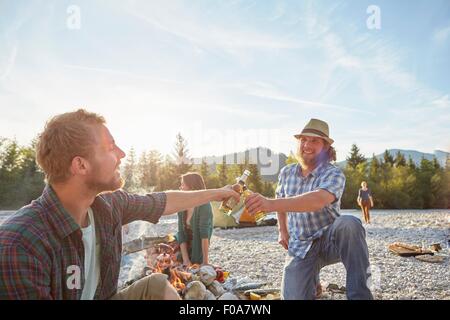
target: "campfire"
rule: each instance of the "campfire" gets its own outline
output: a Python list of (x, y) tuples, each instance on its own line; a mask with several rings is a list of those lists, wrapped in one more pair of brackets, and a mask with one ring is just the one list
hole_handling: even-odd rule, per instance
[[(177, 259), (177, 255), (179, 248), (178, 244), (171, 235), (163, 237), (137, 239), (123, 246), (126, 248), (126, 254), (146, 249), (146, 257), (147, 264), (142, 275), (143, 276), (149, 275), (153, 273), (162, 273), (167, 275), (169, 281), (183, 299), (188, 300), (229, 300), (252, 299), (256, 296), (260, 298), (266, 295), (270, 297), (279, 290), (278, 289), (258, 289), (266, 284), (267, 283), (256, 283), (248, 280), (227, 279), (229, 273), (218, 266), (193, 264), (189, 266), (182, 265)], [(260, 295), (251, 294), (257, 288)]]

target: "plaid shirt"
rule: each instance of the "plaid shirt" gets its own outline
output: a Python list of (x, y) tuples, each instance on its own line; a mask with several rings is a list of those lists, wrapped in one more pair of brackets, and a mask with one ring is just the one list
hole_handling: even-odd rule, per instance
[[(0, 226), (0, 299), (80, 299), (84, 285), (84, 249), (80, 227), (63, 207), (56, 194), (50, 186), (46, 186), (41, 196), (30, 204), (22, 208)], [(91, 206), (94, 216), (97, 238), (100, 243), (100, 278), (94, 299), (108, 299), (116, 293), (120, 268), (122, 247), (121, 226), (136, 220), (145, 220), (152, 223), (157, 223), (165, 208), (166, 202), (166, 193), (155, 193), (144, 196), (130, 194), (122, 191), (98, 195)], [(74, 270), (79, 270), (78, 276)]]
[(304, 178), (301, 174), (301, 164), (292, 164), (284, 167), (279, 174), (279, 179), (276, 191), (276, 198), (284, 198), (293, 197), (308, 192), (320, 189), (324, 189), (334, 195), (336, 199), (334, 202), (315, 212), (288, 212), (288, 230), (290, 235), (288, 250), (289, 255), (304, 258), (311, 247), (314, 240), (320, 237), (339, 215), (340, 207), (340, 200), (344, 190), (345, 184), (345, 177), (342, 171), (337, 167), (329, 163), (322, 163)]

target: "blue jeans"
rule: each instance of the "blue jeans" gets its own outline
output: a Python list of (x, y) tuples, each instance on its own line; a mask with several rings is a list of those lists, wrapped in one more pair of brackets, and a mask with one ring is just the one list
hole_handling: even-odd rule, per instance
[(354, 299), (371, 300), (373, 297), (367, 283), (370, 274), (369, 255), (366, 241), (365, 240), (365, 231), (360, 220), (352, 216), (340, 216), (333, 223), (324, 233), (321, 237), (315, 240), (304, 259), (296, 257), (288, 256), (284, 268), (281, 291), (283, 300), (312, 300), (315, 296), (320, 269), (328, 265), (340, 262), (343, 262), (347, 273), (346, 282), (347, 299)]

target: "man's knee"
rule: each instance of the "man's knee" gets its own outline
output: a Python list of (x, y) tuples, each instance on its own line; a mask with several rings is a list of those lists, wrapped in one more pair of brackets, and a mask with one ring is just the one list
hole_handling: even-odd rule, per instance
[(166, 275), (158, 273), (154, 273), (146, 277), (147, 284), (148, 290), (148, 298), (152, 300), (176, 300), (180, 299), (180, 298), (175, 288), (170, 284)]
[(363, 226), (362, 225), (361, 220), (353, 216), (347, 215), (343, 216), (341, 216), (335, 221), (336, 225), (335, 227), (337, 232), (343, 232), (345, 236), (350, 235), (355, 235), (360, 234), (365, 235), (365, 231)]
[(118, 293), (113, 299), (126, 300), (160, 300), (171, 299), (171, 300), (180, 299), (175, 289), (169, 282), (167, 275), (159, 273), (154, 273), (139, 280), (134, 283), (127, 288)]
[(361, 223), (361, 220), (353, 216), (340, 216), (340, 217), (336, 219), (336, 228), (339, 229), (343, 229), (349, 231), (364, 231), (364, 229)]

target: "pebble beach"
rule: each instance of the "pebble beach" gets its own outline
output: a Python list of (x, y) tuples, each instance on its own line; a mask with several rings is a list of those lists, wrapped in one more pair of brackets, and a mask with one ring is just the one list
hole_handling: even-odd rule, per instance
[[(372, 224), (365, 225), (372, 272), (372, 291), (375, 299), (388, 300), (406, 300), (415, 299), (438, 300), (450, 300), (450, 268), (449, 257), (450, 249), (446, 243), (450, 232), (450, 210), (373, 210), (372, 215)], [(286, 251), (277, 242), (278, 235), (277, 226), (247, 228), (215, 229), (211, 240), (210, 255), (210, 263), (230, 272), (230, 276), (239, 279), (248, 278), (257, 282), (267, 282), (266, 288), (280, 288), (283, 267)], [(434, 243), (440, 243), (443, 249), (438, 254), (445, 258), (444, 263), (432, 263), (420, 261), (413, 257), (402, 257), (392, 254), (387, 247), (394, 242), (403, 242), (427, 247)], [(323, 292), (321, 299), (346, 300), (345, 294), (325, 290), (330, 283), (345, 287), (346, 274), (342, 262), (322, 268), (320, 276)], [(143, 234), (154, 236), (177, 232), (176, 220), (169, 216), (156, 225), (136, 221), (130, 225), (129, 233), (124, 236), (124, 240), (138, 237)], [(145, 264), (144, 253), (135, 253), (124, 258), (120, 282), (126, 281), (137, 275)], [(350, 214), (359, 217), (359, 212), (355, 210), (343, 210), (342, 214)]]
[[(447, 242), (450, 232), (450, 210), (375, 210), (371, 213), (372, 223), (365, 226), (372, 270), (372, 290), (375, 299), (390, 300), (407, 300), (414, 299), (437, 300), (450, 300), (450, 249)], [(257, 282), (266, 282), (265, 288), (280, 288), (284, 260), (286, 252), (277, 242), (278, 235), (277, 226), (222, 229), (215, 228), (211, 239), (210, 256), (210, 263), (229, 271), (229, 276), (239, 279), (247, 278)], [(443, 249), (438, 254), (445, 258), (444, 263), (432, 263), (420, 261), (413, 257), (400, 257), (389, 252), (387, 246), (395, 241), (427, 247), (434, 243), (439, 243)], [(177, 233), (177, 221), (175, 215), (164, 217), (155, 225), (145, 222), (134, 222), (129, 225), (128, 233), (123, 235), (123, 242), (135, 239), (143, 235), (150, 236), (158, 236)], [(345, 285), (345, 270), (343, 264), (340, 263), (323, 268), (320, 275), (323, 292), (321, 299), (346, 300), (346, 294), (326, 291), (328, 284), (335, 284), (340, 287)], [(144, 251), (123, 256), (119, 283), (119, 287), (140, 274), (145, 266)], [(355, 210), (343, 210), (341, 214), (350, 214), (359, 217), (359, 212)], [(0, 213), (0, 225), (12, 212), (4, 212)]]

